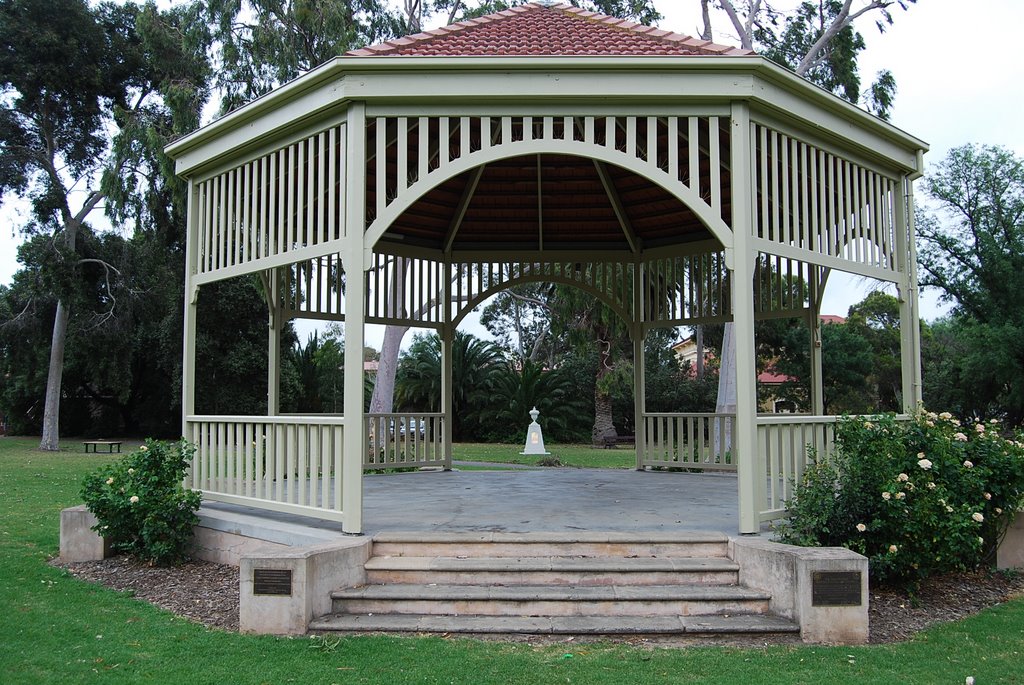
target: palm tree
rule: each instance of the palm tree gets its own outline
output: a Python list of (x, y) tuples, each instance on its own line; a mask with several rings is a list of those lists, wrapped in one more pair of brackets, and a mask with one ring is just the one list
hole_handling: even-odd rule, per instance
[(495, 376), (489, 402), (481, 413), (481, 418), (494, 426), (507, 426), (511, 435), (520, 435), (531, 410), (534, 406), (540, 411), (545, 431), (551, 436), (564, 435), (570, 431), (574, 418), (586, 409), (586, 401), (573, 391), (574, 385), (571, 378), (560, 369), (546, 370), (539, 364), (526, 360), (519, 369), (512, 365), (505, 365)]
[[(504, 366), (505, 361), (499, 346), (464, 332), (456, 331), (452, 349), (453, 378), (452, 387), (452, 425), (453, 439), (460, 440), (477, 433), (479, 408), (487, 402), (495, 376)], [(396, 405), (404, 410), (441, 411), (441, 340), (436, 333), (415, 336), (409, 349), (400, 359), (396, 383)]]

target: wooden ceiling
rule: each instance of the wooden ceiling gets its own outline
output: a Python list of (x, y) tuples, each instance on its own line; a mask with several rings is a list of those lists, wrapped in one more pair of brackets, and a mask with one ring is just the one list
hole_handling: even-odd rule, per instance
[[(559, 154), (533, 154), (497, 161), (453, 177), (423, 196), (394, 222), (381, 239), (383, 243), (397, 243), (438, 250), (597, 250), (628, 251), (708, 239), (713, 236), (683, 203), (655, 183), (627, 170), (588, 158)], [(723, 196), (722, 216), (729, 217), (729, 197)], [(723, 169), (723, 188), (728, 189), (728, 172)]]

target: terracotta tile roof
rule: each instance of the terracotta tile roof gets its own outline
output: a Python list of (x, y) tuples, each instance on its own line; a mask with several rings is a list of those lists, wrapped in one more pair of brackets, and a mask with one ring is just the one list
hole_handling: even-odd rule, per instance
[(530, 3), (504, 11), (348, 52), (349, 56), (604, 56), (729, 55), (751, 55), (751, 51), (718, 44), (565, 5), (548, 6), (536, 3)]

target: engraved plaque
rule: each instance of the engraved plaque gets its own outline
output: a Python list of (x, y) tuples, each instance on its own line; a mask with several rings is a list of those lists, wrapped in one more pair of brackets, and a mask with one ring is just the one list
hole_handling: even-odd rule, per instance
[(255, 595), (273, 595), (290, 596), (292, 593), (292, 571), (289, 569), (253, 569), (253, 591)]
[(845, 606), (861, 606), (863, 602), (862, 593), (862, 573), (858, 571), (838, 571), (832, 572), (820, 571), (812, 573), (812, 606), (834, 607)]

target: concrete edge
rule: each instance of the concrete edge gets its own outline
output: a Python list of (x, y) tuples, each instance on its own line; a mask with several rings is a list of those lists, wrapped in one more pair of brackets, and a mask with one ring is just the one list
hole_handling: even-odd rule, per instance
[[(240, 632), (247, 633), (301, 635), (307, 632), (311, 621), (332, 611), (331, 592), (340, 588), (362, 585), (366, 582), (365, 565), (371, 554), (373, 540), (368, 537), (351, 537), (311, 546), (268, 549), (241, 557), (239, 565), (240, 587)], [(269, 593), (263, 582), (268, 575), (287, 579)]]
[(1006, 531), (997, 549), (996, 558), (996, 566), (1000, 569), (1024, 569), (1024, 512), (1018, 512)]
[[(802, 641), (807, 643), (828, 644), (866, 644), (869, 636), (868, 593), (868, 558), (844, 548), (807, 548), (777, 543), (763, 538), (733, 537), (729, 543), (729, 557), (739, 565), (739, 585), (771, 593), (770, 612), (798, 622)], [(829, 578), (844, 578), (841, 594), (852, 596), (842, 600), (843, 605), (833, 605), (815, 591), (822, 589)], [(850, 578), (859, 579), (859, 598), (855, 587), (848, 582)], [(828, 576), (833, 573), (858, 575)]]

